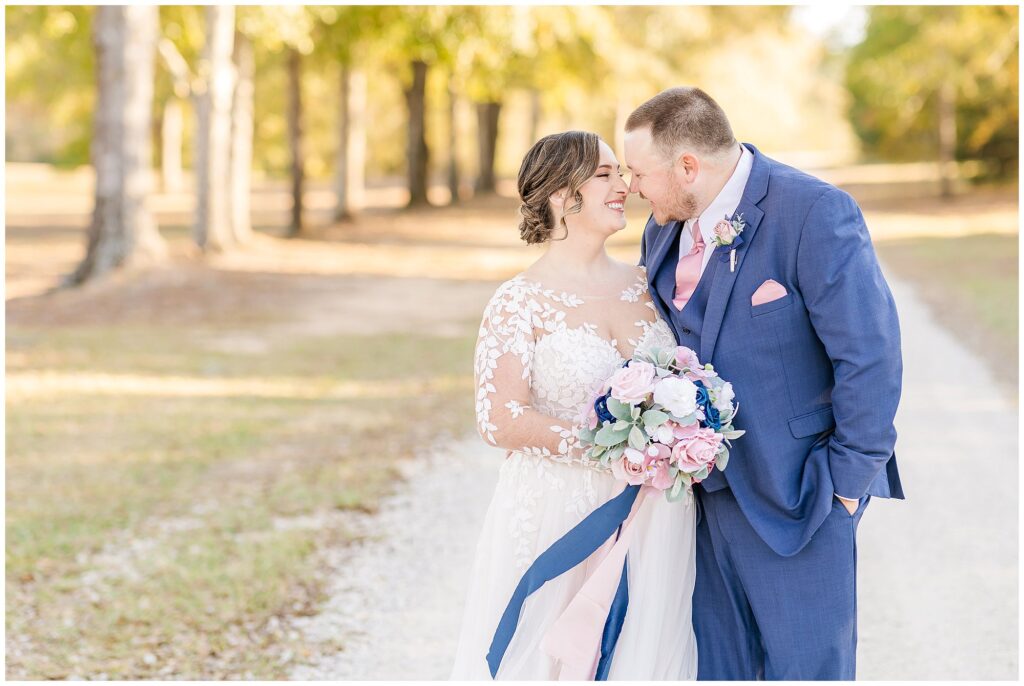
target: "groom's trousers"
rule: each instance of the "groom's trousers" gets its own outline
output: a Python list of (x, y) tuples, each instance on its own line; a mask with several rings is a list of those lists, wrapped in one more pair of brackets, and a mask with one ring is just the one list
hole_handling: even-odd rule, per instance
[(863, 497), (854, 516), (833, 496), (833, 509), (802, 551), (786, 558), (772, 551), (749, 524), (728, 487), (711, 493), (698, 486), (695, 490), (700, 510), (696, 539), (697, 570), (693, 604), (693, 622), (698, 645), (698, 680), (851, 680), (855, 678), (856, 641), (856, 529), (870, 496)]

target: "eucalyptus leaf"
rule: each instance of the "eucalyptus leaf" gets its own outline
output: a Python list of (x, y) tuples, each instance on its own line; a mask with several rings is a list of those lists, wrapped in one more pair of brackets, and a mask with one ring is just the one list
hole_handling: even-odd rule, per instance
[(671, 503), (678, 502), (682, 500), (685, 496), (685, 491), (681, 489), (676, 493), (673, 488), (665, 492), (666, 496), (666, 500)]
[(643, 431), (637, 426), (633, 426), (629, 432), (628, 439), (629, 446), (636, 450), (641, 451), (647, 446), (647, 438)]
[(621, 420), (629, 420), (631, 416), (630, 406), (612, 397), (609, 397), (606, 404), (610, 413), (618, 419)]
[(616, 445), (607, 450), (606, 456), (609, 462), (615, 461), (621, 457), (625, 449), (626, 445)]
[(605, 426), (599, 431), (595, 437), (595, 443), (599, 445), (608, 447), (615, 446), (628, 438), (628, 431), (617, 431), (611, 426)]
[(643, 415), (643, 420), (645, 428), (648, 432), (666, 422), (670, 417), (670, 415), (659, 410), (652, 409), (644, 412)]
[(729, 451), (726, 449), (718, 455), (716, 461), (716, 467), (720, 470), (724, 470), (728, 463), (730, 455)]
[(676, 422), (682, 426), (688, 426), (697, 423), (698, 421), (697, 413), (695, 412), (683, 417), (678, 417), (675, 415), (671, 416), (675, 418)]

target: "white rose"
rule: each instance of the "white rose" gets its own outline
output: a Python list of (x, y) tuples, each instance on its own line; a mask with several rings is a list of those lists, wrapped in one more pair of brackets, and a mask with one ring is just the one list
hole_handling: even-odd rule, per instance
[(694, 383), (684, 378), (670, 377), (660, 380), (655, 389), (653, 398), (654, 402), (660, 404), (676, 417), (682, 418), (692, 414), (696, 411), (696, 398), (697, 388)]
[(716, 409), (723, 413), (729, 411), (732, 407), (732, 402), (735, 396), (731, 383), (725, 382), (722, 386), (715, 391), (715, 399), (713, 404)]

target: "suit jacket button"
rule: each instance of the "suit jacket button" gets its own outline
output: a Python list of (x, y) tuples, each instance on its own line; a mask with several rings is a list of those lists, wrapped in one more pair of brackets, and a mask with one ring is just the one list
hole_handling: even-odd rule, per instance
[(689, 335), (693, 332), (688, 328), (683, 328), (681, 332), (685, 335)]

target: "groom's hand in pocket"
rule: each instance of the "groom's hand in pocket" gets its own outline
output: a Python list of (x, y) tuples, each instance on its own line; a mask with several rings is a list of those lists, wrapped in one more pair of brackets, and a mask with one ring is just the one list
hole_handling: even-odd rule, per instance
[(835, 496), (845, 507), (850, 515), (854, 515), (858, 507), (859, 503), (858, 499), (850, 499), (844, 498), (835, 493)]

